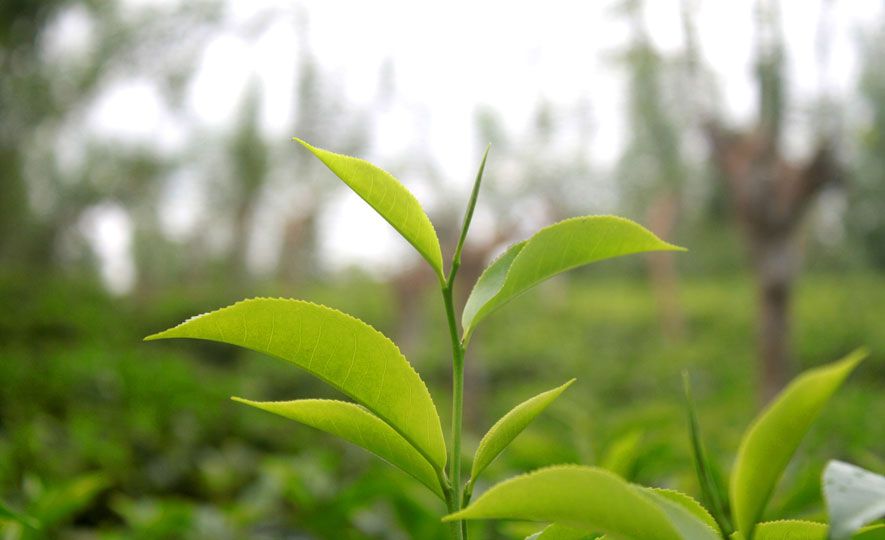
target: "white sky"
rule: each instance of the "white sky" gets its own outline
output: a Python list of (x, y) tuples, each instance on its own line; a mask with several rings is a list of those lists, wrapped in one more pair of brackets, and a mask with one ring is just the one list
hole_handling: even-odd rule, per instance
[[(353, 104), (368, 106), (376, 96), (380, 67), (390, 60), (394, 65), (397, 104), (393, 112), (379, 116), (368, 158), (381, 165), (410, 146), (417, 137), (426, 141), (448, 180), (466, 193), (477, 160), (473, 115), (480, 104), (497, 110), (513, 133), (523, 130), (540, 97), (565, 106), (589, 97), (595, 123), (595, 136), (590, 153), (597, 164), (611, 164), (617, 157), (624, 140), (625, 99), (622, 73), (611, 55), (625, 45), (630, 29), (612, 10), (614, 1), (549, 0), (543, 3), (506, 0), (423, 2), (403, 0), (332, 0), (314, 1), (228, 0), (226, 28), (237, 29), (270, 8), (280, 14), (254, 40), (246, 41), (239, 32), (222, 33), (208, 43), (189, 89), (187, 117), (177, 117), (167, 110), (153, 82), (146, 78), (121, 81), (100, 98), (88, 118), (88, 129), (102, 137), (151, 142), (173, 153), (200, 129), (225, 127), (235, 115), (247, 83), (256, 75), (262, 83), (263, 123), (270, 137), (290, 138), (294, 83), (294, 60), (300, 43), (295, 22), (306, 12), (309, 23), (309, 44), (318, 64), (340, 82), (340, 90)], [(790, 92), (797, 103), (808, 102), (819, 93), (822, 79), (834, 93), (849, 94), (857, 87), (857, 30), (868, 29), (883, 16), (879, 0), (833, 0), (829, 73), (819, 73), (815, 44), (821, 0), (786, 0), (781, 3), (788, 55)], [(708, 0), (698, 2), (697, 26), (705, 62), (716, 71), (728, 114), (735, 123), (748, 119), (755, 102), (752, 76), (753, 2)], [(393, 231), (351, 197), (330, 212), (338, 222), (324, 241), (327, 261), (348, 263), (356, 250), (356, 259), (371, 259), (403, 245)], [(653, 40), (663, 52), (676, 52), (683, 46), (678, 0), (646, 0), (646, 21)], [(126, 242), (111, 237), (127, 235), (128, 226), (107, 227), (102, 220), (120, 224), (119, 212), (90, 217), (104, 243), (126, 246)], [(75, 13), (60, 22), (59, 42), (76, 49), (89, 24)], [(124, 0), (133, 11), (150, 4), (172, 4), (175, 0)], [(319, 145), (334, 149), (336, 141), (315, 141)], [(381, 242), (359, 241), (377, 233)]]

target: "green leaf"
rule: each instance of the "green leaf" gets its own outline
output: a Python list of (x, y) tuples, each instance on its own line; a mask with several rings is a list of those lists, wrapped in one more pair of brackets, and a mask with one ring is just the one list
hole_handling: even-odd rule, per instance
[(555, 522), (588, 531), (603, 532), (614, 536), (639, 540), (681, 540), (679, 533), (663, 510), (632, 485), (610, 472), (600, 468), (581, 466), (554, 466), (507, 480), (491, 488), (465, 509), (444, 517), (444, 521), (475, 519), (511, 519)]
[(586, 216), (568, 219), (542, 229), (526, 241), (513, 245), (483, 272), (473, 289), (463, 311), (462, 322), (466, 341), (480, 321), (492, 312), (537, 284), (561, 272), (593, 262), (639, 252), (684, 249), (664, 242), (643, 227), (623, 218), (611, 216)]
[(683, 372), (683, 386), (693, 459), (696, 473), (704, 500), (711, 508), (717, 527), (726, 538), (733, 530), (721, 500), (726, 496), (720, 495), (722, 491), (714, 473), (714, 469), (707, 457), (705, 452), (695, 409), (691, 394), (690, 379), (687, 372)]
[(235, 401), (285, 417), (337, 436), (369, 451), (415, 478), (440, 497), (444, 498), (436, 473), (430, 463), (410, 444), (387, 424), (363, 408), (353, 403), (333, 400), (315, 399), (275, 402), (259, 402), (233, 397)]
[[(828, 527), (826, 524), (799, 520), (778, 520), (780, 521), (764, 522), (757, 525), (754, 538), (758, 540), (827, 540)], [(875, 525), (862, 529), (849, 538), (853, 540), (885, 540), (885, 525)], [(735, 532), (730, 536), (730, 540), (745, 540), (739, 532)]]
[(572, 528), (559, 524), (552, 524), (542, 530), (528, 537), (524, 540), (596, 540), (600, 535)]
[(440, 245), (435, 229), (418, 201), (393, 175), (362, 159), (335, 153), (315, 147), (300, 139), (294, 138), (320, 160), (336, 175), (375, 210), (405, 238), (433, 268), (441, 282), (445, 281)]
[(61, 485), (53, 487), (40, 494), (34, 504), (29, 508), (29, 512), (43, 528), (48, 529), (72, 518), (90, 505), (95, 498), (111, 484), (102, 473), (90, 473), (78, 477)]
[(690, 496), (679, 491), (661, 488), (645, 488), (649, 491), (657, 496), (668, 500), (682, 507), (710, 528), (715, 530), (717, 525), (713, 517), (706, 508), (703, 507), (700, 503)]
[[(825, 540), (827, 533), (827, 524), (797, 520), (781, 520), (761, 523), (757, 525), (754, 538), (758, 540)], [(732, 540), (744, 540), (744, 537), (739, 530), (730, 535)]]
[(471, 472), (471, 480), (475, 480), (479, 475), (527, 426), (531, 422), (568, 388), (576, 379), (572, 379), (563, 385), (535, 396), (521, 403), (512, 409), (492, 426), (479, 443), (474, 459)]
[[(695, 501), (686, 495), (674, 491), (650, 489), (645, 489), (641, 492), (653, 501), (659, 508), (663, 510), (679, 533), (680, 538), (695, 540), (721, 540), (715, 529), (715, 523), (706, 511)], [(713, 523), (712, 527), (709, 522)]]
[(739, 448), (730, 483), (730, 492), (735, 526), (748, 540), (752, 540), (754, 526), (759, 519), (776, 484), (799, 444), (812, 423), (822, 410), (832, 395), (856, 366), (866, 355), (866, 351), (856, 351), (842, 360), (826, 366), (810, 370), (796, 378), (757, 418), (745, 433)]
[(612, 442), (607, 448), (600, 462), (600, 466), (626, 479), (630, 478), (635, 468), (636, 462), (639, 455), (640, 443), (644, 433), (640, 430), (632, 430), (621, 436)]
[(855, 534), (852, 538), (854, 540), (885, 540), (885, 524), (876, 524), (862, 529)]
[(31, 528), (35, 529), (39, 528), (39, 523), (32, 517), (20, 512), (13, 510), (0, 501), (0, 522), (5, 521), (12, 521)]
[(856, 466), (839, 461), (830, 461), (825, 468), (823, 476), (823, 489), (828, 511), (831, 530), (830, 535), (831, 540), (843, 540), (868, 523), (885, 516), (885, 477), (873, 473)]
[(231, 306), (195, 317), (171, 329), (149, 336), (146, 340), (173, 338), (193, 338), (228, 343), (271, 355), (294, 363), (354, 399), (388, 424), (408, 441), (439, 470), (443, 469), (446, 461), (445, 444), (438, 415), (427, 387), (393, 342), (366, 323), (331, 308), (299, 300), (259, 298), (239, 302)]

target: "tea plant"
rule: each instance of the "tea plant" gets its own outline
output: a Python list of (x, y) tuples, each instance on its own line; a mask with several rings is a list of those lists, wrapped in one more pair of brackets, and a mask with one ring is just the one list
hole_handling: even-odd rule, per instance
[[(464, 360), (469, 341), (481, 321), (502, 306), (540, 282), (570, 268), (623, 255), (655, 250), (679, 250), (635, 223), (618, 217), (590, 216), (571, 218), (543, 229), (529, 239), (511, 246), (483, 272), (473, 289), (461, 315), (461, 331), (458, 326), (452, 292), (460, 264), (461, 254), (476, 204), (488, 152), (482, 157), (449, 270), (445, 274), (440, 245), (434, 227), (414, 196), (390, 174), (365, 161), (320, 149), (298, 140), (383, 217), (418, 251), (438, 278), (452, 349), (453, 403), (450, 450), (448, 454), (437, 410), (425, 384), (393, 342), (364, 322), (333, 309), (305, 301), (262, 298), (243, 301), (223, 309), (192, 318), (178, 326), (145, 339), (197, 338), (234, 344), (291, 361), (356, 401), (308, 400), (265, 403), (236, 398), (240, 402), (275, 413), (338, 436), (367, 449), (417, 479), (445, 502), (450, 513), (461, 510), (482, 470), (572, 382), (519, 404), (491, 428), (479, 445), (469, 477), (463, 482), (461, 457)], [(453, 537), (462, 538), (465, 532), (460, 525), (452, 526)]]
[(729, 482), (730, 517), (725, 510), (717, 483), (704, 452), (694, 411), (688, 398), (689, 425), (698, 479), (709, 510), (686, 494), (671, 490), (645, 487), (629, 483), (605, 469), (580, 466), (554, 466), (505, 481), (491, 488), (471, 505), (460, 512), (447, 516), (445, 520), (503, 518), (555, 522), (529, 539), (534, 540), (577, 540), (599, 538), (601, 533), (614, 538), (674, 540), (684, 539), (711, 540), (726, 538), (741, 540), (840, 540), (850, 538), (869, 540), (885, 538), (885, 525), (864, 526), (885, 515), (885, 478), (841, 462), (829, 462), (824, 474), (824, 492), (828, 506), (830, 524), (799, 520), (761, 521), (769, 497), (804, 435), (832, 395), (867, 353), (856, 351), (838, 362), (808, 371), (797, 378), (760, 414), (743, 435)]
[[(316, 399), (268, 402), (233, 399), (333, 434), (372, 452), (422, 483), (446, 505), (452, 538), (464, 540), (468, 536), (467, 519), (508, 518), (558, 522), (535, 537), (542, 538), (582, 538), (596, 530), (617, 538), (718, 538), (715, 528), (730, 533), (689, 496), (676, 492), (635, 487), (610, 472), (591, 467), (563, 466), (550, 468), (499, 484), (470, 505), (473, 489), (484, 469), (543, 411), (572, 384), (573, 380), (518, 404), (491, 427), (479, 443), (466, 479), (462, 473), (462, 420), (465, 356), (471, 339), (482, 320), (535, 285), (566, 270), (605, 259), (649, 251), (680, 250), (630, 220), (611, 216), (574, 217), (542, 229), (528, 239), (513, 245), (487, 267), (476, 282), (461, 313), (459, 327), (452, 293), (483, 176), (488, 148), (479, 167), (452, 259), (446, 274), (440, 244), (433, 225), (414, 196), (390, 174), (363, 160), (323, 150), (296, 139), (383, 217), (415, 248), (438, 278), (452, 354), (452, 422), (448, 450), (436, 406), (424, 382), (392, 341), (364, 322), (331, 308), (302, 300), (255, 298), (195, 317), (146, 339), (195, 338), (236, 345), (290, 361), (350, 397), (354, 402)], [(819, 374), (796, 381), (801, 390), (787, 391), (788, 405), (774, 406), (745, 437), (735, 475), (739, 479), (732, 495), (738, 529), (748, 540), (773, 485), (812, 418), (860, 358), (854, 356)], [(774, 456), (764, 456), (766, 445), (782, 430), (787, 437)]]

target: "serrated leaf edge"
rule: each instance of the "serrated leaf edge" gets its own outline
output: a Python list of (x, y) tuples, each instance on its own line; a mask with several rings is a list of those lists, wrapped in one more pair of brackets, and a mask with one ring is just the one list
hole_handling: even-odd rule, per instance
[[(384, 334), (368, 323), (356, 317), (332, 307), (306, 300), (281, 297), (256, 297), (238, 301), (232, 304), (193, 316), (178, 324), (168, 329), (146, 336), (142, 341), (151, 341), (163, 339), (178, 339), (177, 336), (166, 337), (164, 334), (172, 332), (189, 323), (201, 318), (247, 303), (264, 300), (290, 302), (296, 302), (330, 310), (351, 320), (364, 325), (376, 333), (393, 347), (405, 362), (410, 370), (415, 374), (428, 395), (441, 432), (442, 428), (439, 418), (439, 410), (428, 387), (423, 379), (394, 342)], [(385, 417), (369, 407), (364, 407), (388, 425), (398, 433), (426, 459), (432, 464), (434, 463), (430, 456), (405, 434), (403, 433)], [(315, 377), (357, 402), (356, 397), (345, 391), (321, 375), (310, 372), (310, 375)], [(445, 462), (439, 467), (433, 465), (435, 471), (445, 467)], [(286, 358), (275, 357), (288, 362)], [(267, 353), (261, 353), (269, 356), (276, 357)]]

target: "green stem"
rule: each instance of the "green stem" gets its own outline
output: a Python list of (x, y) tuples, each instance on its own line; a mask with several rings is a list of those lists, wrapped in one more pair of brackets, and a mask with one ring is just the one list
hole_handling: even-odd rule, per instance
[[(452, 489), (451, 496), (455, 511), (462, 509), (461, 494), (461, 442), (462, 428), (464, 371), (463, 366), (464, 350), (461, 346), (454, 311), (451, 276), (455, 274), (456, 267), (454, 267), (446, 287), (442, 290), (453, 351), (453, 389), (452, 412), (452, 440), (451, 479)], [(456, 538), (460, 540), (464, 538), (460, 524), (456, 522), (457, 532)]]
[[(472, 476), (471, 476), (466, 483), (463, 491), (462, 500), (462, 507), (466, 507), (469, 503), (471, 499), (474, 485), (474, 480)], [(468, 535), (468, 521), (464, 519), (461, 523), (462, 536), (466, 539)]]
[[(450, 513), (461, 510), (463, 506), (461, 487), (461, 448), (464, 382), (464, 358), (465, 348), (462, 343), (455, 315), (453, 296), (454, 281), (461, 264), (461, 255), (476, 204), (486, 161), (489, 150), (487, 146), (474, 182), (457, 245), (453, 257), (450, 272), (442, 287), (442, 291), (451, 341), (453, 361), (452, 438), (451, 473), (450, 488), (445, 492)], [(457, 540), (467, 540), (466, 521), (453, 522), (453, 537)]]

